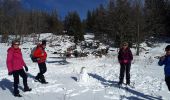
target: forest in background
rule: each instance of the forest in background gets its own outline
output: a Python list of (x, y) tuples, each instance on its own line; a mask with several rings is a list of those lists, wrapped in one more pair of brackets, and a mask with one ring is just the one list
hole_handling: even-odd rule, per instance
[(35, 9), (30, 10), (26, 9), (22, 6), (21, 2), (17, 0), (0, 0), (0, 35), (2, 35), (1, 42), (7, 42), (9, 35), (17, 35), (21, 40), (23, 36), (28, 35), (33, 33), (37, 34), (44, 33), (53, 33), (57, 35), (61, 34), (67, 35), (74, 36), (76, 43), (83, 40), (83, 35), (86, 33), (95, 33), (95, 38), (103, 42), (103, 43), (110, 44), (114, 43), (114, 46), (119, 46), (121, 42), (126, 41), (130, 43), (135, 43), (138, 45), (147, 38), (151, 36), (158, 36), (162, 35), (166, 36), (170, 36), (170, 0), (109, 0), (108, 5), (101, 5), (95, 9), (88, 11), (86, 19), (81, 19), (79, 15), (76, 11), (68, 12), (68, 14), (62, 19), (56, 9), (50, 11), (46, 11)]

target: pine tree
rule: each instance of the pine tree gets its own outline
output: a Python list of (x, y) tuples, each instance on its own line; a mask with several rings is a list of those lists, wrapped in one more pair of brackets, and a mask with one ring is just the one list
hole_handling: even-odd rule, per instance
[(100, 5), (97, 9), (93, 11), (92, 16), (92, 18), (94, 22), (92, 23), (94, 23), (93, 26), (93, 32), (95, 33), (95, 37), (98, 41), (99, 40), (104, 43), (108, 43), (108, 39), (107, 28), (108, 28), (107, 23), (107, 14), (106, 10), (103, 5)]
[(51, 12), (50, 17), (48, 14), (46, 18), (48, 24), (48, 28), (50, 32), (55, 33), (62, 33), (63, 29), (63, 25), (59, 18), (59, 16), (56, 10), (55, 10)]
[(95, 33), (100, 34), (98, 35), (106, 33), (105, 32), (105, 22), (106, 12), (104, 6), (102, 4), (99, 6), (100, 7), (96, 9), (96, 19), (95, 19), (97, 23), (96, 22), (94, 26), (95, 30)]
[[(130, 41), (132, 41), (132, 37), (131, 28), (132, 30), (131, 24), (132, 26), (131, 21), (131, 11), (130, 13), (131, 9), (130, 4), (128, 1), (129, 0), (118, 0), (116, 1), (115, 14), (115, 28), (116, 36), (118, 39), (116, 39), (115, 44), (118, 44), (115, 46), (119, 46), (121, 42), (122, 43), (124, 41), (132, 42)], [(118, 40), (119, 38), (121, 40)]]
[(84, 35), (83, 37), (84, 33), (82, 27), (81, 19), (80, 18), (77, 12), (69, 12), (67, 16), (65, 17), (64, 24), (65, 30), (66, 30), (68, 35), (74, 36), (75, 40), (74, 42), (77, 44), (78, 42), (83, 40), (84, 39)]
[(170, 1), (168, 0), (166, 2), (166, 32), (169, 37), (170, 35)]
[(89, 11), (87, 13), (86, 26), (87, 33), (88, 32), (92, 32), (93, 30), (93, 24), (92, 13), (93, 12)]
[(140, 42), (143, 40), (144, 40), (144, 16), (142, 12), (143, 12), (142, 1), (140, 0), (136, 0), (134, 3), (132, 12), (133, 14), (132, 20), (133, 18), (132, 22), (133, 20), (133, 27), (134, 27), (132, 31), (132, 33), (135, 35), (133, 37), (134, 41), (132, 41), (136, 43), (136, 50), (137, 48), (136, 55), (140, 56), (139, 55)]
[(115, 15), (115, 1), (114, 0), (110, 0), (108, 5), (107, 8), (107, 16), (106, 20), (107, 24), (107, 29), (106, 29), (109, 36), (110, 37), (113, 39), (115, 39), (115, 20), (116, 22)]
[(146, 30), (149, 34), (153, 35), (154, 33), (155, 35), (164, 34), (166, 32), (165, 29), (166, 14), (166, 10), (165, 1), (163, 0), (145, 0), (145, 13), (146, 19), (145, 17), (146, 21)]

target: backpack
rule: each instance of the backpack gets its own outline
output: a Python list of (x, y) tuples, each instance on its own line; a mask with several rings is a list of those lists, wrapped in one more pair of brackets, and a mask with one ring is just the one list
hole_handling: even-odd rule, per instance
[(34, 47), (31, 51), (30, 57), (33, 62), (37, 62), (38, 61), (36, 57), (34, 57), (34, 53), (37, 48), (37, 47), (38, 46)]

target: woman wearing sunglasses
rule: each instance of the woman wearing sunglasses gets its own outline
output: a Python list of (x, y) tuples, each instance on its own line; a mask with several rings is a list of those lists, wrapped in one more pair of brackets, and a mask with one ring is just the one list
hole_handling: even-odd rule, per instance
[(28, 69), (24, 61), (22, 55), (20, 47), (19, 49), (20, 42), (18, 40), (14, 40), (12, 43), (11, 47), (8, 49), (7, 54), (7, 60), (6, 60), (8, 72), (9, 75), (13, 75), (14, 79), (14, 96), (18, 97), (22, 97), (19, 93), (18, 87), (19, 81), (19, 76), (21, 76), (23, 78), (24, 92), (31, 91), (31, 88), (28, 87), (27, 80), (27, 75), (24, 70), (23, 68), (25, 67), (25, 70), (28, 71)]
[(124, 79), (124, 75), (126, 71), (126, 85), (130, 85), (130, 75), (131, 61), (133, 60), (133, 56), (131, 51), (129, 47), (128, 48), (128, 43), (126, 42), (125, 41), (120, 49), (120, 50), (118, 54), (118, 58), (120, 65), (120, 72), (119, 81), (118, 85), (122, 85)]

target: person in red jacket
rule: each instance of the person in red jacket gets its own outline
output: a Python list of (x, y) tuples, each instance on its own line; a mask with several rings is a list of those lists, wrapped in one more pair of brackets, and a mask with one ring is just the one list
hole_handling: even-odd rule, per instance
[(126, 42), (125, 41), (119, 51), (118, 55), (118, 59), (120, 64), (120, 73), (119, 80), (120, 78), (118, 85), (122, 85), (124, 77), (125, 71), (126, 73), (126, 85), (130, 85), (130, 76), (131, 62), (133, 60), (133, 56), (131, 51), (129, 47), (128, 48), (128, 43)]
[(28, 87), (27, 80), (27, 76), (23, 68), (24, 66), (25, 68), (25, 70), (28, 71), (28, 68), (25, 63), (22, 56), (21, 49), (19, 48), (20, 42), (18, 40), (14, 40), (12, 43), (12, 46), (8, 49), (7, 53), (7, 57), (6, 62), (8, 71), (8, 75), (13, 75), (14, 79), (14, 96), (18, 97), (22, 97), (19, 93), (18, 87), (19, 81), (19, 77), (20, 75), (23, 79), (24, 89), (25, 93), (27, 91), (31, 91), (32, 89)]
[(46, 40), (44, 40), (43, 39), (42, 44), (38, 44), (36, 50), (35, 50), (33, 55), (34, 55), (35, 58), (37, 58), (37, 60), (40, 72), (39, 72), (35, 78), (37, 80), (43, 84), (47, 84), (49, 82), (46, 82), (44, 75), (44, 74), (47, 70), (46, 64), (45, 61), (46, 63), (47, 54), (45, 50), (46, 46)]

